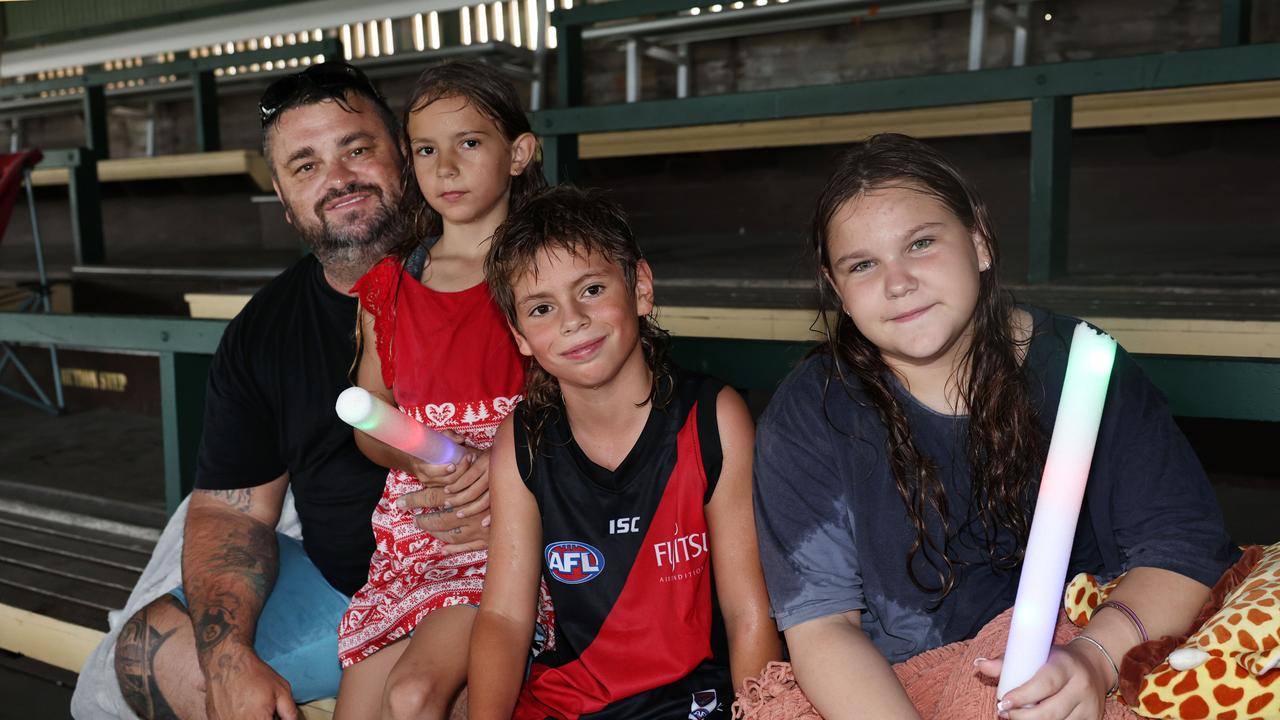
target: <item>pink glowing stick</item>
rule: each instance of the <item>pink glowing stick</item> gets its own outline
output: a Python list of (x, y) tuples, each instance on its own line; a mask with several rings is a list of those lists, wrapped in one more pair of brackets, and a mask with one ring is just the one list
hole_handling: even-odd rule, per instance
[(440, 433), (432, 430), (360, 387), (351, 387), (341, 393), (336, 402), (335, 409), (340, 418), (348, 424), (389, 445), (432, 464), (445, 465), (459, 462), (464, 454), (463, 448)]
[(1116, 351), (1115, 339), (1097, 332), (1082, 322), (1075, 329), (1069, 354), (1063, 388), (1030, 531), (996, 697), (1024, 684), (1047, 662), (1058, 615), (1072, 545)]

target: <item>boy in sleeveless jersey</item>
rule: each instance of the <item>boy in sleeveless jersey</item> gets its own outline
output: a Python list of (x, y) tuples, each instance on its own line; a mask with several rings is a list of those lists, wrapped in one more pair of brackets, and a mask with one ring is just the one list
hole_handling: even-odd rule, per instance
[[(678, 370), (666, 358), (667, 335), (648, 317), (654, 307), (652, 275), (619, 208), (596, 193), (563, 186), (536, 195), (498, 230), (486, 262), (486, 278), (513, 331), (520, 352), (534, 359), (523, 403), (505, 420), (494, 443), (491, 485), (493, 521), (487, 590), (474, 628), (468, 679), (472, 718), (728, 718), (734, 688), (780, 656), (780, 641), (771, 623), (756, 544), (750, 484), (753, 425), (738, 393), (711, 379)], [(536, 657), (524, 682), (540, 575), (547, 581), (557, 613), (555, 648)]]

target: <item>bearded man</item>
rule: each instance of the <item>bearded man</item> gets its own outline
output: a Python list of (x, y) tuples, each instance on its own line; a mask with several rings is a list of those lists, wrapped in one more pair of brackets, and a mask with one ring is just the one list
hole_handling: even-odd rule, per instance
[[(142, 718), (297, 718), (296, 703), (336, 694), (338, 686), (337, 626), (351, 594), (365, 583), (373, 542), (370, 520), (387, 472), (366, 459), (354, 445), (352, 430), (335, 418), (334, 400), (346, 386), (357, 350), (354, 338), (357, 302), (348, 292), (357, 279), (398, 240), (401, 172), (404, 162), (398, 124), (385, 102), (361, 71), (345, 63), (328, 61), (274, 82), (260, 100), (264, 153), (287, 218), (313, 251), (262, 288), (228, 326), (211, 366), (195, 485), (187, 510), (182, 551), (182, 585), (145, 606), (124, 623), (115, 644), (114, 670), (124, 702)], [(301, 527), (301, 542), (276, 532), (287, 490), (291, 490)], [(439, 531), (458, 526), (463, 537), (487, 537), (478, 518), (465, 522), (443, 519)]]

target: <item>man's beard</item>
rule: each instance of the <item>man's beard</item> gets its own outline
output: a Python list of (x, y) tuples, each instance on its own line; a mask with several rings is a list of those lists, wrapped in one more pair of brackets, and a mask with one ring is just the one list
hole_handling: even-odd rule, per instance
[[(375, 185), (352, 183), (344, 188), (331, 190), (314, 206), (314, 215), (319, 221), (319, 226), (298, 226), (298, 231), (315, 256), (332, 276), (350, 276), (353, 282), (378, 260), (388, 253), (405, 231), (404, 224), (395, 208), (387, 203), (382, 188)], [(357, 192), (368, 192), (378, 199), (378, 205), (364, 216), (355, 218), (346, 227), (336, 227), (329, 222), (324, 213), (324, 206), (336, 198)], [(290, 206), (290, 212), (297, 216)]]

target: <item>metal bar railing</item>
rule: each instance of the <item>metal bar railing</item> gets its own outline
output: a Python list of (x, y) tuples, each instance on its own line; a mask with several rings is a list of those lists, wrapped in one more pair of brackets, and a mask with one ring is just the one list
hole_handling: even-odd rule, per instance
[(205, 387), (210, 361), (228, 322), (220, 320), (91, 315), (50, 315), (36, 316), (0, 312), (0, 338), (7, 342), (82, 348), (96, 350), (123, 350), (155, 353), (159, 357), (166, 508), (171, 514), (193, 486), (196, 454), (202, 425)]

